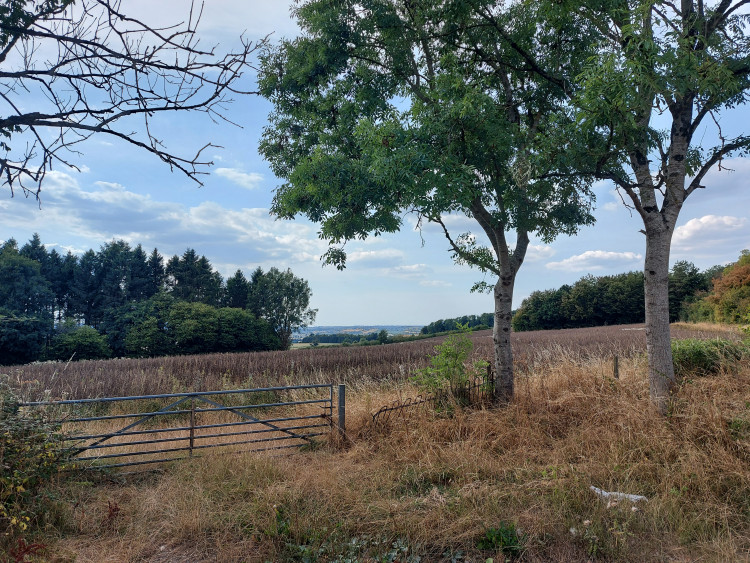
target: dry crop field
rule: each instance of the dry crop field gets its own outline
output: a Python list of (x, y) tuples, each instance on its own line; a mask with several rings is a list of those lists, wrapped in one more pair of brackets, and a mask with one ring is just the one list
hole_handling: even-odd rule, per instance
[[(370, 426), (371, 415), (380, 405), (417, 392), (405, 379), (431, 352), (436, 340), (374, 347), (300, 350), (285, 353), (115, 361), (78, 364), (15, 368), (16, 377), (38, 378), (57, 390), (122, 394), (201, 384), (208, 388), (253, 382), (343, 380), (349, 385), (346, 438), (332, 437), (316, 449), (283, 456), (240, 454), (202, 457), (165, 466), (161, 471), (130, 476), (79, 474), (59, 478), (42, 493), (46, 508), (28, 539), (41, 549), (34, 561), (78, 562), (259, 562), (272, 561), (368, 562), (605, 561), (750, 561), (750, 370), (746, 362), (711, 377), (685, 377), (679, 384), (668, 417), (659, 416), (649, 403), (642, 326), (610, 327), (513, 335), (519, 370), (516, 400), (501, 409), (450, 410), (451, 416), (424, 409), (375, 429)], [(590, 487), (643, 496), (645, 501), (601, 499)], [(473, 333), (477, 357), (491, 357), (491, 334)], [(717, 333), (675, 327), (673, 336), (712, 337)], [(612, 378), (612, 355), (620, 356), (620, 380)], [(89, 378), (77, 388), (74, 374)]]
[[(46, 362), (2, 369), (13, 379), (28, 400), (39, 400), (45, 392), (52, 398), (69, 398), (114, 397), (188, 391), (204, 391), (242, 387), (246, 388), (309, 383), (345, 383), (356, 386), (363, 382), (405, 380), (416, 370), (426, 365), (435, 345), (443, 339), (439, 337), (411, 342), (371, 346), (323, 347), (274, 352), (185, 356), (143, 359), (124, 359), (72, 362)], [(515, 333), (512, 337), (516, 368), (521, 375), (535, 373), (556, 357), (568, 356), (580, 359), (612, 356), (631, 357), (645, 352), (645, 335), (641, 324), (603, 327)], [(474, 357), (491, 360), (493, 351), (491, 331), (481, 331), (470, 334), (475, 344)], [(695, 330), (673, 327), (673, 338), (698, 337), (727, 337), (727, 333), (716, 330)]]

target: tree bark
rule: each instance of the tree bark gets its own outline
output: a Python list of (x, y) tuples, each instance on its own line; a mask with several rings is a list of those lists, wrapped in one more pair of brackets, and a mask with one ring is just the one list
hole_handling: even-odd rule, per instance
[(494, 300), (495, 306), (493, 335), (495, 368), (496, 374), (494, 394), (495, 403), (506, 404), (512, 400), (514, 392), (514, 381), (513, 358), (511, 344), (512, 301), (515, 277), (515, 272), (505, 272), (499, 278), (494, 289)]
[(669, 260), (672, 232), (672, 228), (653, 228), (646, 224), (647, 245), (644, 270), (645, 288), (646, 334), (650, 396), (660, 413), (666, 414), (671, 391), (675, 381), (675, 377), (671, 349), (671, 339), (669, 319), (669, 293), (668, 288)]

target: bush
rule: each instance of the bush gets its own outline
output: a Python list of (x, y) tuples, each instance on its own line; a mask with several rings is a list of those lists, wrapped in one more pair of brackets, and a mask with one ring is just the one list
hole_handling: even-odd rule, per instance
[(53, 338), (49, 353), (50, 359), (66, 361), (72, 358), (76, 360), (88, 360), (105, 359), (111, 357), (111, 350), (107, 343), (106, 337), (102, 335), (95, 329), (89, 326), (82, 326), (74, 329), (63, 332)]
[(750, 353), (747, 344), (738, 343), (720, 339), (711, 340), (685, 339), (672, 341), (672, 350), (675, 375), (679, 377), (690, 376), (703, 376), (712, 375), (725, 370), (733, 370), (737, 368), (740, 361)]
[(467, 362), (474, 346), (472, 341), (464, 334), (450, 335), (442, 344), (435, 346), (435, 355), (430, 358), (430, 366), (420, 369), (412, 379), (418, 386), (430, 392), (443, 389), (447, 386), (454, 389), (464, 386), (473, 379), (479, 376), (486, 370), (487, 362), (481, 361), (467, 367)]
[(35, 508), (38, 504), (38, 492), (45, 483), (65, 465), (68, 456), (59, 431), (59, 426), (47, 420), (42, 412), (30, 413), (22, 412), (19, 399), (8, 382), (6, 376), (0, 375), (0, 469), (0, 526), (1, 534), (7, 537), (24, 531), (32, 524), (37, 512)]

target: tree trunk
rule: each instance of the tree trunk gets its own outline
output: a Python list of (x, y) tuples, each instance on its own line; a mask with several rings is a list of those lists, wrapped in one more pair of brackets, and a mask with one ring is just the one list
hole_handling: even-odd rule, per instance
[(511, 344), (511, 334), (512, 304), (515, 276), (513, 272), (504, 272), (497, 281), (494, 290), (494, 301), (495, 305), (493, 337), (494, 343), (496, 377), (494, 395), (495, 403), (504, 404), (512, 400), (514, 392), (514, 382), (513, 359)]
[(668, 288), (669, 260), (672, 230), (661, 225), (657, 228), (650, 228), (648, 224), (646, 230), (647, 244), (644, 272), (645, 284), (645, 311), (650, 397), (661, 413), (666, 415), (671, 390), (675, 381), (671, 347), (671, 340), (669, 320), (669, 293)]

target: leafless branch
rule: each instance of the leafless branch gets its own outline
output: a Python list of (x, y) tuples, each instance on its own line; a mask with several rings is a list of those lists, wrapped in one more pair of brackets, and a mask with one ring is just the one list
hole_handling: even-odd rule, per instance
[(69, 165), (64, 153), (77, 153), (72, 147), (95, 134), (104, 134), (149, 152), (199, 184), (200, 176), (211, 163), (199, 155), (212, 144), (207, 144), (192, 157), (173, 154), (155, 134), (152, 121), (156, 116), (179, 111), (204, 113), (214, 121), (232, 122), (223, 112), (234, 94), (254, 94), (238, 87), (239, 80), (251, 64), (251, 55), (266, 43), (266, 39), (253, 43), (241, 37), (237, 51), (216, 55), (216, 47), (205, 49), (198, 43), (197, 28), (203, 7), (192, 6), (186, 22), (159, 28), (124, 14), (121, 0), (82, 0), (78, 2), (44, 3), (40, 7), (28, 2), (20, 18), (0, 18), (0, 183), (10, 189), (19, 188), (25, 195), (38, 197), (45, 174), (55, 163)]

